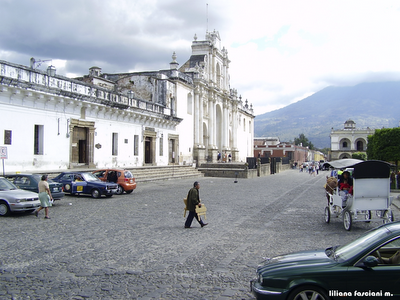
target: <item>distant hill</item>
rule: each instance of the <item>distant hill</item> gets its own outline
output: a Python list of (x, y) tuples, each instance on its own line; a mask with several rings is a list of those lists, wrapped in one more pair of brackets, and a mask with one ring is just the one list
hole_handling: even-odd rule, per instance
[(304, 99), (283, 108), (257, 116), (255, 119), (255, 137), (271, 137), (275, 136), (279, 137), (281, 141), (292, 141), (302, 133), (318, 148), (330, 147), (330, 139), (329, 135), (332, 128), (336, 129), (342, 129), (345, 121), (350, 119), (356, 122), (356, 128), (364, 128), (369, 127), (375, 129), (396, 127), (399, 126), (400, 116), (400, 82), (379, 82), (375, 83), (362, 83), (354, 86), (344, 87), (328, 87)]

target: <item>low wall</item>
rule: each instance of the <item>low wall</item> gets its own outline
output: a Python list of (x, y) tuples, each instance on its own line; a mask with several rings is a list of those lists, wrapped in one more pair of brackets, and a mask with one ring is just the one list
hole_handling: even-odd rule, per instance
[(270, 164), (263, 164), (260, 166), (260, 170), (259, 173), (257, 169), (249, 169), (248, 172), (248, 177), (246, 178), (251, 178), (262, 177), (269, 176), (270, 174)]
[(227, 163), (206, 163), (208, 164), (203, 164), (197, 169), (200, 171), (204, 174), (205, 177), (215, 177), (238, 178), (248, 178), (247, 166), (245, 164)]

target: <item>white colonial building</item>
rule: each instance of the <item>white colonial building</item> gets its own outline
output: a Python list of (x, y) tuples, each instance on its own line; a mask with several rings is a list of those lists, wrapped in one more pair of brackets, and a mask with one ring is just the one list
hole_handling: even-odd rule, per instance
[(375, 130), (368, 127), (365, 129), (356, 129), (356, 123), (352, 120), (347, 120), (344, 124), (344, 128), (339, 130), (335, 130), (332, 128), (330, 136), (331, 140), (331, 151), (330, 160), (334, 160), (347, 158), (351, 158), (353, 153), (358, 152), (362, 152), (366, 153), (368, 137), (368, 135), (373, 135), (375, 132)]
[(207, 33), (205, 41), (198, 41), (195, 36), (192, 46), (192, 57), (179, 68), (175, 53), (169, 69), (151, 72), (112, 74), (103, 73), (100, 67), (90, 67), (88, 76), (72, 79), (57, 74), (51, 65), (46, 72), (36, 68), (33, 59), (30, 67), (18, 65), (0, 60), (0, 107), (2, 114), (0, 128), (3, 138), (0, 144), (7, 172), (46, 170), (59, 170), (77, 167), (99, 168), (108, 167), (128, 168), (137, 166), (179, 164), (200, 164), (207, 161), (216, 161), (218, 152), (231, 153), (233, 161), (245, 161), (247, 156), (253, 156), (254, 116), (252, 106), (242, 100), (235, 89), (229, 88), (229, 61), (227, 51), (221, 47), (219, 33)]

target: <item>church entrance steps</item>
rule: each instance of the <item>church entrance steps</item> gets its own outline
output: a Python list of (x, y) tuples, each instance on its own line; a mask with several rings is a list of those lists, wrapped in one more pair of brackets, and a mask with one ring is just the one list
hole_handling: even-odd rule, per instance
[(149, 167), (143, 166), (145, 167), (141, 167), (130, 169), (128, 168), (134, 176), (137, 182), (143, 182), (159, 180), (164, 180), (185, 178), (189, 178), (193, 177), (194, 178), (203, 177), (203, 174), (195, 168), (191, 166), (147, 166)]

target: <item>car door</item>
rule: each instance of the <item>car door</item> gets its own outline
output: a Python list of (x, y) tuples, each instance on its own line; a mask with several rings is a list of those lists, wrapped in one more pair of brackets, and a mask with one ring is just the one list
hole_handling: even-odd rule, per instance
[[(399, 299), (400, 295), (400, 259), (393, 259), (389, 260), (391, 254), (393, 258), (395, 254), (400, 248), (400, 239), (395, 239), (378, 248), (377, 250), (370, 253), (366, 256), (373, 256), (379, 259), (380, 263), (373, 267), (361, 267), (357, 265), (348, 268), (349, 276), (346, 278), (349, 289), (353, 291), (353, 296), (358, 299), (364, 297), (379, 298), (392, 297), (392, 299)], [(392, 253), (389, 255), (385, 256), (386, 253)]]
[(88, 184), (83, 178), (81, 175), (78, 174), (74, 176), (74, 180), (72, 183), (72, 193), (88, 193), (86, 188)]
[(81, 182), (73, 182), (72, 185), (72, 193), (78, 193), (76, 194), (83, 193), (88, 193), (87, 190), (87, 182), (83, 181), (79, 181)]
[(377, 299), (381, 299), (385, 297), (392, 297), (392, 299), (399, 299), (400, 295), (400, 265), (379, 265), (371, 268), (351, 267), (349, 269), (349, 275), (346, 279), (348, 286), (348, 290), (353, 292), (354, 299), (359, 299), (364, 297), (368, 297)]

